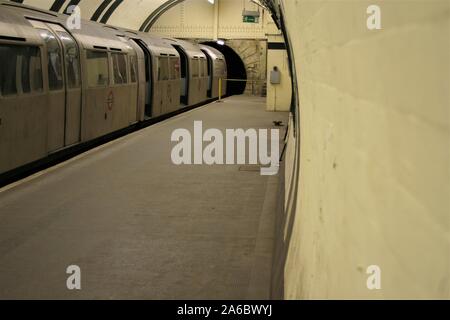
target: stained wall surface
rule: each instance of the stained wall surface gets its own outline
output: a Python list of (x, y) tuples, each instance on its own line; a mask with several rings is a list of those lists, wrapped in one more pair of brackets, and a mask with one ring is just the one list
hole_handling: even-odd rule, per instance
[[(293, 49), (299, 93), (299, 129), (291, 136), (287, 158), (287, 200), (285, 220), (280, 232), (284, 243), (283, 265), (278, 275), (278, 288), (284, 297), (290, 299), (317, 298), (427, 298), (448, 299), (450, 278), (450, 192), (449, 79), (450, 3), (446, 1), (329, 1), (283, 0), (282, 4), (287, 28)], [(367, 7), (375, 3), (381, 8), (382, 30), (367, 29)], [(373, 265), (381, 267), (381, 290), (368, 290), (366, 270)]]
[[(248, 0), (217, 0), (214, 5), (205, 0), (186, 0), (164, 13), (152, 27), (150, 32), (169, 35), (182, 38), (199, 38), (212, 39), (216, 38), (233, 39), (266, 39), (266, 21), (270, 20), (270, 16), (263, 14), (263, 10)], [(260, 11), (261, 17), (257, 23), (244, 23), (242, 15), (243, 10)]]

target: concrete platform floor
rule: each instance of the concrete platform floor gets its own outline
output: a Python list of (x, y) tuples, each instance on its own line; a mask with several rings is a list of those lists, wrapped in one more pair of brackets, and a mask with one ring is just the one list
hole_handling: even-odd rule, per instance
[[(264, 99), (241, 96), (227, 99), (225, 103), (208, 105), (107, 144), (18, 183), (0, 190), (0, 299), (262, 299), (269, 298), (275, 211), (278, 177), (265, 177), (254, 171), (240, 170), (240, 166), (174, 166), (171, 161), (171, 134), (174, 129), (186, 128), (192, 131), (194, 120), (203, 120), (205, 128), (272, 128), (272, 120), (287, 120), (287, 113), (270, 113), (264, 111)], [(68, 265), (78, 265), (81, 269), (82, 290), (70, 292), (66, 286)]]

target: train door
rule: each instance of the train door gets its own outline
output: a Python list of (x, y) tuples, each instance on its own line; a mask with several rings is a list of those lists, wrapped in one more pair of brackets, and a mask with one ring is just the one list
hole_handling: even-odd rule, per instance
[(80, 64), (80, 55), (78, 46), (74, 38), (62, 27), (56, 24), (49, 24), (59, 39), (63, 50), (63, 59), (66, 95), (65, 112), (65, 145), (68, 146), (78, 143), (81, 139), (81, 121), (82, 99), (81, 83)]
[(132, 39), (142, 50), (144, 54), (145, 58), (145, 77), (146, 81), (145, 96), (145, 118), (151, 118), (153, 113), (152, 99), (153, 95), (152, 84), (153, 79), (152, 78), (152, 58), (151, 53), (146, 44), (140, 39)]
[(208, 78), (207, 95), (208, 98), (212, 98), (212, 94), (213, 76), (213, 62), (211, 57), (206, 50), (202, 50), (202, 51), (205, 55), (207, 59), (207, 74)]
[(188, 105), (189, 97), (189, 81), (188, 58), (186, 54), (183, 49), (179, 46), (178, 45), (174, 45), (172, 46), (176, 49), (180, 56), (181, 68), (180, 67), (181, 81), (181, 86), (180, 103), (186, 105)]
[(81, 106), (82, 102), (81, 95), (81, 85), (80, 62), (79, 48), (73, 37), (63, 28), (58, 24), (29, 20), (38, 31), (40, 35), (45, 41), (47, 50), (47, 69), (49, 88), (49, 108), (48, 143), (49, 152), (53, 152), (65, 147), (75, 144), (81, 141)]

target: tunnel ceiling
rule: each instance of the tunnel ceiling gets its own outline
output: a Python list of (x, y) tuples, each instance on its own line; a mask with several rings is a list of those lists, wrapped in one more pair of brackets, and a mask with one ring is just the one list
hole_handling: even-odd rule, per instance
[(184, 0), (11, 0), (12, 2), (21, 3), (28, 5), (61, 13), (67, 13), (67, 9), (73, 5), (78, 5), (81, 10), (82, 19), (90, 20), (136, 30), (148, 31), (157, 18), (166, 11)]

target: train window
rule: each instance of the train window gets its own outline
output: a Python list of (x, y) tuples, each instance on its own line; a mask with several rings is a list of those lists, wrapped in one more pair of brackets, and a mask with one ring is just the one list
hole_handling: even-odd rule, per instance
[(166, 57), (159, 57), (158, 60), (158, 79), (161, 80), (169, 80), (169, 71), (168, 58)]
[(211, 58), (208, 57), (207, 59), (206, 68), (207, 69), (206, 74), (207, 76), (211, 76), (212, 61)]
[(222, 60), (216, 60), (216, 67), (215, 76), (223, 76), (225, 72), (225, 68), (224, 61)]
[(31, 74), (30, 77), (32, 91), (39, 92), (43, 91), (43, 79), (42, 75), (43, 73), (42, 68), (42, 64), (41, 53), (39, 48), (36, 48), (35, 55), (31, 57), (30, 68), (30, 72)]
[(210, 74), (210, 62), (209, 60), (205, 60), (204, 67), (205, 73), (204, 71), (205, 75), (205, 76), (209, 76)]
[(16, 64), (17, 56), (14, 56), (14, 47), (2, 45), (0, 45), (0, 61), (2, 62), (0, 65), (0, 90), (2, 95), (9, 95), (17, 93), (16, 78)]
[(29, 64), (30, 60), (25, 58), (26, 57), (20, 55), (19, 54), (17, 63), (20, 65), (21, 63), (21, 78), (20, 76), (22, 88), (23, 93), (29, 93), (31, 90), (31, 85), (29, 80), (30, 78), (30, 66)]
[(130, 56), (130, 72), (131, 82), (133, 83), (137, 82), (137, 56), (132, 56), (134, 55)]
[(63, 87), (63, 82), (62, 59), (62, 51), (55, 36), (48, 30), (40, 29), (39, 31), (40, 35), (46, 43), (47, 49), (48, 68), (49, 86), (49, 90), (61, 90)]
[(34, 91), (42, 91), (43, 87), (42, 80), (42, 69), (40, 51), (38, 47), (7, 45), (0, 45), (0, 61), (3, 61), (0, 65), (0, 94), (4, 95), (10, 95), (20, 93), (28, 93)]
[(207, 76), (207, 61), (205, 59), (201, 59), (200, 61), (201, 65), (201, 77), (203, 77)]
[(125, 84), (128, 82), (127, 77), (126, 54), (116, 53), (111, 53), (113, 65), (114, 79), (114, 83), (117, 84)]
[(172, 80), (179, 79), (180, 77), (180, 59), (177, 57), (172, 57), (171, 59), (170, 57), (170, 62), (171, 78)]
[(197, 59), (193, 59), (192, 62), (192, 77), (199, 77), (199, 60)]
[(58, 35), (62, 42), (64, 46), (65, 62), (65, 66), (67, 78), (67, 84), (69, 88), (79, 88), (81, 83), (80, 78), (80, 65), (79, 52), (78, 47), (75, 41), (68, 33), (64, 32), (58, 32)]
[(88, 50), (87, 53), (87, 61), (88, 79), (88, 83), (89, 87), (106, 86), (109, 82), (108, 60), (108, 56), (107, 52), (98, 51), (94, 51)]

